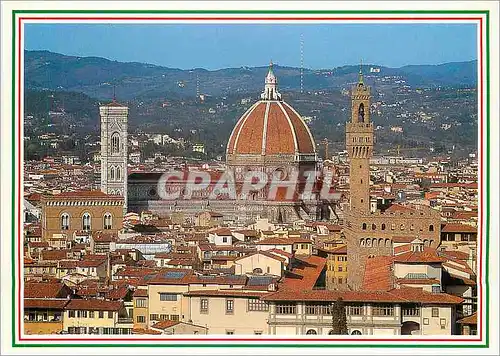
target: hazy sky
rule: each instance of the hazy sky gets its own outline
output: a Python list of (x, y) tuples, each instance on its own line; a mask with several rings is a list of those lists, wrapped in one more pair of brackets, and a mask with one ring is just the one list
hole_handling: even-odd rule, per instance
[(25, 29), (25, 48), (29, 50), (48, 50), (69, 55), (84, 56), (97, 56), (124, 62), (135, 61), (185, 69), (199, 67), (210, 69), (231, 67), (267, 65), (271, 59), (281, 65), (300, 66), (300, 38), (302, 33), (304, 41), (304, 66), (310, 68), (330, 68), (347, 64), (357, 64), (362, 58), (364, 63), (396, 67), (411, 64), (438, 64), (447, 62), (477, 59), (476, 25), (470, 24), (240, 24), (26, 24)]

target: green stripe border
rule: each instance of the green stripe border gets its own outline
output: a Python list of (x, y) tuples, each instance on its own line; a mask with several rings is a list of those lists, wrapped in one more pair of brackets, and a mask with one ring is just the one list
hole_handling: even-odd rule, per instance
[[(483, 214), (485, 222), (485, 260), (489, 261), (489, 249), (490, 245), (489, 228), (490, 198), (489, 194), (490, 176), (490, 142), (489, 138), (490, 128), (490, 37), (489, 10), (12, 10), (12, 157), (12, 246), (11, 250), (12, 260), (12, 298), (14, 302), (16, 293), (15, 252), (16, 235), (15, 222), (15, 209), (16, 167), (15, 156), (16, 138), (15, 134), (16, 114), (16, 44), (17, 34), (16, 19), (18, 14), (125, 14), (153, 14), (174, 14), (241, 15), (271, 14), (278, 15), (314, 15), (318, 14), (335, 15), (350, 14), (348, 15), (365, 14), (394, 15), (457, 15), (461, 14), (478, 15), (485, 15), (485, 52), (486, 50), (485, 61), (486, 72), (484, 84), (486, 103), (485, 108), (486, 124), (483, 138), (486, 142), (486, 156), (485, 169), (486, 179), (485, 196), (486, 208)], [(209, 344), (205, 343), (179, 344), (148, 343), (114, 344), (84, 343), (78, 344), (18, 343), (16, 339), (15, 302), (12, 308), (12, 348), (25, 348), (38, 347), (42, 348), (57, 347), (100, 347), (104, 348), (139, 347), (201, 348), (239, 348), (243, 347), (262, 348), (400, 348), (428, 348), (489, 348), (489, 340), (489, 266), (486, 262), (484, 291), (486, 295), (485, 302), (485, 343), (477, 345), (471, 344), (454, 345), (450, 344), (425, 344), (421, 345), (407, 344), (384, 344), (380, 343), (368, 344), (348, 344), (335, 342), (319, 344), (308, 343), (304, 344), (291, 343), (283, 344), (272, 343), (266, 344), (259, 343)]]

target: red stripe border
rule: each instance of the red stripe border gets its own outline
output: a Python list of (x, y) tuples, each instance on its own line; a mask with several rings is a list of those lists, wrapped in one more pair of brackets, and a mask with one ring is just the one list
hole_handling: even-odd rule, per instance
[[(480, 115), (480, 136), (478, 146), (479, 151), (483, 149), (484, 129), (484, 84), (485, 80), (483, 50), (484, 46), (483, 27), (483, 17), (334, 17), (233, 17), (132, 17), (128, 16), (120, 17), (68, 17), (47, 16), (35, 17), (25, 17), (19, 16), (17, 25), (18, 37), (18, 68), (17, 72), (18, 116), (18, 170), (17, 174), (18, 180), (18, 260), (17, 269), (18, 275), (17, 286), (18, 304), (22, 306), (21, 275), (23, 257), (20, 251), (23, 251), (22, 240), (23, 233), (21, 205), (22, 198), (21, 173), (22, 162), (21, 155), (21, 146), (22, 138), (21, 129), (23, 117), (21, 110), (21, 79), (22, 29), (23, 21), (37, 20), (42, 21), (85, 21), (89, 20), (100, 21), (134, 21), (138, 20), (145, 21), (218, 21), (222, 20), (229, 21), (349, 21), (410, 21), (414, 22), (423, 21), (479, 21), (479, 47), (480, 91), (479, 95)], [(236, 341), (311, 342), (323, 341), (328, 342), (337, 342), (341, 341), (354, 342), (471, 342), (482, 343), (484, 329), (482, 323), (483, 319), (482, 314), (483, 302), (482, 298), (483, 282), (483, 245), (482, 241), (483, 227), (483, 191), (484, 186), (483, 181), (484, 167), (482, 153), (479, 165), (480, 181), (480, 212), (479, 221), (480, 231), (478, 287), (481, 297), (478, 308), (480, 331), (480, 339), (448, 338), (438, 338), (434, 339), (428, 338), (407, 339), (387, 338), (364, 338), (358, 339), (338, 338), (334, 339), (328, 338), (261, 338), (257, 339), (245, 338), (206, 338), (202, 339), (186, 338), (170, 338), (166, 339), (154, 338), (63, 338), (24, 338), (21, 333), (22, 318), (20, 312), (18, 316), (18, 341), (79, 342), (91, 341), (104, 342), (119, 342), (128, 341), (132, 342), (149, 341), (165, 342), (170, 341), (210, 342), (215, 341), (227, 341), (232, 342)]]

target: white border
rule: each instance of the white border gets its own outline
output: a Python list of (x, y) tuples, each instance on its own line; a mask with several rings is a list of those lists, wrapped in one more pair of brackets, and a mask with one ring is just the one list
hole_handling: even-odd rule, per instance
[[(493, 283), (498, 280), (498, 241), (494, 236), (499, 236), (498, 221), (498, 201), (494, 198), (498, 197), (498, 141), (494, 139), (498, 129), (498, 65), (498, 21), (499, 8), (497, 2), (475, 1), (477, 2), (433, 2), (432, 7), (442, 10), (490, 9), (490, 54), (491, 58), (490, 131), (491, 135), (490, 146), (490, 162), (485, 162), (486, 156), (480, 155), (485, 167), (490, 165), (490, 246), (490, 261), (483, 260), (483, 270), (489, 263), (490, 285), (490, 349), (439, 349), (440, 354), (459, 354), (464, 353), (473, 354), (498, 353), (498, 343), (496, 335), (498, 329), (498, 285)], [(100, 9), (115, 9), (122, 7), (141, 10), (154, 8), (169, 9), (234, 9), (241, 8), (241, 3), (173, 2), (169, 3), (153, 2), (129, 2), (125, 3), (113, 2), (2, 2), (2, 16), (1, 20), (2, 32), (2, 102), (1, 139), (2, 155), (2, 178), (1, 191), (5, 201), (9, 201), (12, 193), (10, 172), (11, 166), (11, 97), (10, 88), (11, 80), (11, 41), (12, 17), (10, 11), (14, 9), (81, 9), (85, 8)], [(2, 208), (1, 222), (2, 236), (2, 288), (6, 290), (2, 294), (2, 322), (1, 353), (10, 353), (65, 354), (69, 351), (62, 348), (46, 348), (42, 349), (20, 348), (12, 349), (10, 331), (11, 319), (10, 310), (11, 296), (10, 287), (11, 283), (10, 250), (11, 224), (10, 205), (5, 204)], [(85, 348), (74, 351), (95, 354), (103, 351), (124, 354), (135, 354), (139, 353), (150, 354), (177, 352), (195, 354), (221, 353), (228, 354), (249, 354), (262, 353), (285, 354), (302, 354), (308, 351), (304, 348), (237, 349), (221, 348), (217, 349), (199, 348), (190, 349), (125, 348), (107, 349)], [(344, 2), (327, 3), (307, 2), (307, 10), (349, 9), (380, 10), (389, 8), (393, 10), (429, 9), (430, 4), (426, 2), (357, 2), (354, 7), (352, 3)], [(326, 348), (313, 350), (319, 354), (341, 353), (358, 354), (414, 354), (417, 350), (409, 349)], [(299, 2), (273, 3), (252, 2), (242, 4), (247, 9), (304, 10), (304, 4)], [(418, 354), (434, 354), (437, 349), (418, 349)], [(486, 177), (480, 177), (481, 181), (486, 185)], [(293, 17), (292, 13), (278, 16)], [(406, 15), (393, 15), (399, 18)], [(423, 17), (431, 17), (427, 13)]]

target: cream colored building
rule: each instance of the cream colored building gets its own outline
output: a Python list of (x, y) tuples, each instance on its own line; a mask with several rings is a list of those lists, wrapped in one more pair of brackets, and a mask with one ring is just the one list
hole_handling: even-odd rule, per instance
[(227, 290), (209, 291), (192, 291), (186, 294), (190, 308), (190, 319), (194, 324), (204, 326), (208, 328), (208, 334), (229, 335), (261, 335), (268, 334), (268, 327), (267, 322), (269, 315), (267, 303), (259, 299), (259, 297), (268, 293), (265, 291), (258, 291), (232, 290)]
[(281, 276), (285, 269), (285, 258), (277, 256), (272, 253), (265, 251), (259, 251), (252, 254), (237, 258), (234, 262), (235, 262), (235, 274), (239, 275), (246, 274), (269, 274), (277, 276)]
[(97, 334), (101, 335), (112, 334), (130, 334), (132, 330), (132, 321), (127, 318), (127, 312), (122, 302), (116, 301), (110, 301), (91, 299), (86, 300), (82, 299), (73, 299), (64, 307), (63, 322), (63, 330), (70, 334)]

